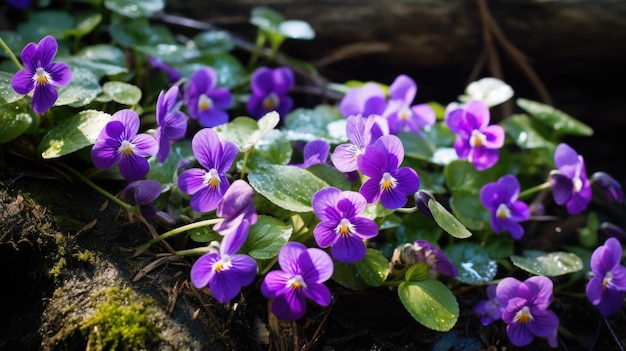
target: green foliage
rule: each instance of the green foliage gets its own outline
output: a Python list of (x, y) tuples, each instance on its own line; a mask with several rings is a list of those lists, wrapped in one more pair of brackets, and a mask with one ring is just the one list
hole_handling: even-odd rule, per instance
[(101, 111), (91, 110), (83, 110), (76, 115), (63, 121), (52, 128), (43, 138), (39, 146), (39, 151), (44, 159), (54, 158), (66, 155), (92, 145), (95, 141), (98, 135), (111, 116)]
[(432, 278), (427, 278), (420, 280), (413, 280), (402, 282), (398, 288), (398, 294), (402, 303), (413, 318), (423, 325), (431, 329), (438, 331), (447, 331), (453, 328), (459, 316), (459, 307), (456, 299), (452, 293), (444, 284), (437, 280)]
[(583, 268), (583, 262), (576, 254), (567, 252), (555, 252), (547, 253), (536, 251), (526, 250), (523, 256), (512, 255), (511, 260), (514, 265), (536, 275), (541, 275), (550, 277), (554, 276), (558, 276), (579, 271)]
[(257, 260), (270, 259), (276, 257), (281, 247), (288, 242), (293, 232), (293, 228), (281, 221), (273, 217), (260, 215), (255, 224), (251, 226), (247, 240), (241, 250)]

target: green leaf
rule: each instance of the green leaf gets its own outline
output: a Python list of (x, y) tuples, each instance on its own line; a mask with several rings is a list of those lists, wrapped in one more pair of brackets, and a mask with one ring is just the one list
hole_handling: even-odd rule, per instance
[(215, 130), (222, 139), (228, 140), (236, 144), (242, 152), (246, 152), (250, 150), (277, 125), (279, 121), (279, 115), (275, 112), (271, 112), (262, 117), (257, 121), (249, 117), (238, 117), (226, 124), (215, 127)]
[(251, 12), (250, 23), (256, 26), (261, 29), (276, 32), (278, 32), (278, 28), (280, 24), (284, 21), (284, 17), (279, 13), (267, 7), (262, 6), (258, 6), (253, 8)]
[(430, 275), (430, 268), (427, 263), (423, 262), (412, 264), (405, 274), (405, 281), (409, 282), (414, 281), (420, 281), (431, 278)]
[(484, 171), (477, 171), (471, 163), (461, 160), (455, 160), (446, 165), (444, 169), (444, 174), (447, 186), (453, 194), (459, 191), (478, 195), (482, 187), (489, 182), (492, 182), (498, 179), (499, 174), (499, 170), (494, 167)]
[(284, 244), (288, 242), (293, 232), (293, 228), (281, 221), (273, 217), (260, 215), (255, 224), (251, 226), (248, 237), (241, 250), (256, 259), (270, 259), (276, 257)]
[(406, 156), (409, 157), (425, 160), (431, 159), (433, 155), (435, 150), (435, 146), (427, 139), (420, 135), (415, 133), (405, 132), (399, 132), (397, 135), (402, 142)]
[(457, 191), (450, 197), (449, 201), (452, 211), (458, 220), (470, 229), (475, 230), (482, 230), (489, 221), (489, 213), (482, 205), (477, 194), (461, 191)]
[(189, 236), (194, 242), (205, 243), (213, 241), (221, 241), (223, 237), (218, 233), (208, 226), (203, 226), (205, 227), (196, 228), (189, 230)]
[(0, 97), (9, 104), (17, 101), (22, 99), (24, 95), (17, 94), (13, 89), (11, 83), (13, 76), (12, 74), (5, 72), (0, 72)]
[[(0, 36), (8, 47), (12, 53), (19, 57), (19, 54), (28, 42), (24, 40), (20, 34), (16, 32), (5, 30), (0, 30)], [(9, 56), (5, 50), (0, 50), (0, 57), (9, 58)]]
[(323, 180), (331, 186), (335, 187), (343, 191), (351, 190), (351, 184), (346, 177), (344, 173), (339, 171), (335, 168), (331, 166), (324, 164), (316, 164), (306, 169), (319, 178)]
[(66, 30), (75, 28), (75, 19), (68, 12), (53, 10), (44, 10), (40, 11), (32, 12), (28, 18), (28, 20), (18, 25), (16, 31), (20, 33), (25, 41), (38, 43), (42, 38), (48, 35), (52, 35), (56, 38), (63, 38)]
[(554, 143), (548, 140), (547, 136), (548, 134), (546, 126), (535, 120), (531, 119), (526, 115), (522, 114), (516, 114), (518, 115), (513, 115), (501, 123), (502, 126), (508, 135), (510, 135), (518, 146), (523, 149), (529, 149), (547, 147), (555, 148), (556, 147)]
[(58, 60), (64, 62), (73, 67), (79, 67), (84, 68), (92, 72), (99, 79), (105, 76), (111, 76), (128, 72), (126, 65), (126, 56), (118, 47), (106, 44), (100, 44), (85, 47), (72, 56), (68, 56), (60, 58)]
[(514, 248), (514, 241), (509, 234), (502, 233), (501, 234), (489, 236), (488, 240), (485, 240), (484, 249), (489, 253), (491, 258), (497, 261), (507, 258), (513, 254)]
[(370, 287), (364, 280), (358, 272), (354, 264), (347, 264), (343, 263), (333, 260), (333, 264), (334, 266), (332, 278), (334, 281), (346, 288), (353, 290), (362, 290), (366, 289)]
[(80, 38), (89, 33), (102, 22), (102, 15), (97, 12), (90, 12), (88, 13), (83, 13), (76, 15), (77, 21), (76, 27), (65, 30), (65, 36), (74, 36)]
[(302, 40), (311, 40), (315, 38), (315, 31), (308, 22), (300, 20), (287, 20), (280, 23), (278, 27), (278, 31), (284, 36), (288, 38)]
[(551, 106), (538, 102), (521, 98), (516, 100), (517, 105), (528, 113), (533, 117), (541, 121), (551, 128), (560, 133), (582, 136), (591, 136), (593, 133), (593, 129), (587, 125), (563, 112)]
[(314, 193), (323, 188), (329, 186), (324, 181), (318, 178), (308, 171), (297, 167), (282, 165), (268, 165), (260, 167), (248, 175), (250, 184), (255, 190), (273, 203), (286, 210), (298, 212), (308, 212), (313, 210), (311, 206), (311, 199)]
[(511, 256), (511, 260), (514, 265), (526, 271), (537, 275), (541, 275), (550, 277), (563, 275), (568, 273), (577, 272), (583, 268), (583, 262), (576, 254), (565, 252), (557, 252), (547, 253), (535, 251), (525, 251), (525, 256)]
[(104, 6), (108, 9), (123, 16), (132, 18), (149, 17), (159, 11), (163, 10), (165, 4), (165, 0), (136, 0), (132, 1), (122, 0), (104, 0)]
[(149, 158), (150, 169), (146, 178), (156, 180), (160, 182), (164, 191), (169, 190), (172, 186), (176, 185), (176, 174), (179, 162), (186, 158), (191, 158), (193, 154), (190, 140), (185, 140), (172, 143), (170, 153), (163, 163), (159, 163), (155, 157)]
[(495, 276), (497, 272), (497, 265), (496, 261), (492, 259), (487, 251), (482, 247), (476, 243), (462, 242), (445, 247), (444, 251), (447, 257), (457, 269), (459, 273), (455, 278), (463, 283), (475, 285), (485, 283), (491, 281)]
[(384, 257), (380, 251), (368, 248), (366, 252), (366, 256), (361, 260), (354, 263), (360, 275), (368, 285), (375, 287), (381, 286), (386, 279), (389, 272), (389, 260), (385, 257)]
[(129, 72), (125, 67), (96, 61), (89, 59), (73, 56), (65, 57), (59, 58), (59, 61), (64, 62), (72, 67), (76, 67), (87, 70), (93, 73), (96, 78), (100, 79), (105, 76), (110, 76)]
[(78, 67), (71, 67), (72, 75), (72, 79), (70, 83), (63, 87), (59, 88), (58, 93), (58, 98), (55, 104), (56, 106), (67, 105), (74, 107), (80, 107), (89, 103), (95, 99), (102, 90), (97, 77), (90, 71), (84, 68)]
[(463, 224), (447, 211), (447, 209), (435, 200), (431, 199), (428, 202), (428, 206), (432, 214), (435, 221), (443, 230), (447, 232), (451, 235), (457, 238), (461, 239), (470, 237), (472, 235)]
[(141, 99), (142, 95), (142, 91), (136, 86), (131, 84), (119, 81), (110, 81), (105, 83), (102, 87), (102, 93), (111, 97), (112, 100), (118, 103), (127, 105), (132, 106), (137, 105)]
[(113, 16), (109, 29), (109, 33), (114, 41), (120, 45), (128, 48), (133, 47), (144, 47), (162, 44), (176, 44), (176, 40), (167, 26), (150, 24), (148, 18), (141, 18), (131, 19), (119, 16)]
[(20, 111), (19, 107), (16, 109), (13, 104), (8, 105), (4, 104), (0, 107), (0, 130), (2, 131), (0, 134), (0, 143), (4, 143), (16, 138), (25, 132), (31, 124), (33, 120), (30, 114)]
[(184, 46), (179, 44), (170, 44), (160, 43), (155, 45), (137, 45), (133, 48), (146, 55), (155, 57), (160, 60), (171, 64), (179, 62), (185, 62), (200, 56), (200, 52), (197, 48)]
[(193, 37), (193, 41), (198, 50), (206, 52), (214, 53), (221, 52), (226, 52), (231, 51), (234, 47), (234, 42), (232, 37), (229, 32), (221, 30), (211, 30), (198, 33)]
[(332, 144), (338, 144), (347, 141), (345, 129), (346, 125), (346, 119), (340, 113), (336, 107), (328, 105), (318, 105), (313, 109), (297, 108), (286, 116), (283, 131), (287, 137), (291, 140), (311, 141), (317, 139), (323, 139)]
[(41, 153), (44, 159), (56, 158), (73, 152), (94, 144), (99, 133), (110, 119), (110, 115), (100, 111), (92, 110), (83, 110), (76, 115), (60, 122), (51, 129), (43, 138), (38, 149)]
[(459, 307), (455, 297), (452, 293), (444, 284), (437, 280), (431, 278), (429, 279), (414, 281), (409, 281), (401, 283), (398, 289), (398, 294), (404, 306), (414, 319), (423, 325), (433, 330), (440, 331), (449, 331), (456, 323), (459, 316)]
[[(247, 164), (248, 172), (253, 170), (261, 165), (276, 164), (288, 164), (291, 158), (293, 150), (291, 142), (278, 130), (271, 130), (268, 134), (263, 137), (256, 145), (250, 154)], [(254, 135), (249, 138), (254, 139), (256, 135)]]

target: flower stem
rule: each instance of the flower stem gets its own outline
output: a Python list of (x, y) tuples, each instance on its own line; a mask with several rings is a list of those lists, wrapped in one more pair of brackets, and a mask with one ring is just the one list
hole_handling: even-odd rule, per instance
[(189, 249), (176, 251), (175, 253), (177, 256), (194, 255), (201, 255), (209, 252), (210, 251), (210, 247), (208, 246), (204, 246), (206, 247), (200, 247)]
[(251, 151), (251, 148), (250, 150), (244, 153), (242, 167), (240, 178), (240, 179), (244, 179), (246, 168), (248, 158)]
[(126, 203), (113, 195), (107, 191), (100, 187), (84, 176), (79, 172), (75, 170), (69, 166), (59, 161), (59, 165), (73, 174), (85, 183), (100, 193), (126, 210), (131, 210), (132, 206)]
[(528, 197), (542, 190), (544, 190), (550, 188), (550, 182), (547, 181), (543, 183), (525, 190), (520, 193), (518, 197), (520, 199)]
[(9, 56), (14, 63), (15, 63), (18, 68), (18, 70), (22, 70), (24, 68), (12, 51), (0, 36), (0, 45)]
[(224, 220), (222, 218), (217, 218), (215, 219), (205, 220), (188, 224), (177, 228), (175, 228), (156, 237), (147, 242), (146, 245), (151, 245), (161, 241), (167, 238), (183, 232), (188, 230), (197, 228), (211, 225), (216, 224)]

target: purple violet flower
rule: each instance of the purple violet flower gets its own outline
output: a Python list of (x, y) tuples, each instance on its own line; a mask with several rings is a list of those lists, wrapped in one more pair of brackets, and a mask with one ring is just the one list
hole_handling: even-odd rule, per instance
[(155, 57), (151, 56), (148, 57), (148, 58), (152, 66), (157, 69), (164, 71), (168, 76), (168, 82), (170, 83), (174, 83), (181, 79), (181, 74), (172, 67), (163, 62)]
[(594, 250), (590, 262), (592, 277), (586, 287), (586, 293), (589, 300), (596, 307), (605, 318), (620, 311), (624, 303), (623, 295), (626, 291), (626, 267), (620, 264), (622, 256), (622, 247), (618, 239), (612, 238), (608, 238), (603, 245)]
[(608, 203), (612, 203), (615, 201), (619, 203), (624, 203), (624, 192), (620, 183), (615, 179), (608, 174), (604, 172), (595, 172), (591, 178), (591, 183), (595, 184), (605, 193)]
[(458, 271), (442, 251), (429, 241), (423, 240), (416, 240), (413, 244), (412, 250), (410, 253), (411, 257), (404, 258), (411, 263), (418, 263), (422, 262), (427, 264), (430, 268), (430, 273), (431, 277), (435, 277), (440, 273), (446, 276), (455, 277), (458, 275)]
[(488, 108), (481, 100), (472, 100), (462, 107), (452, 110), (446, 116), (445, 121), (448, 127), (453, 133), (457, 135), (454, 145), (456, 151), (459, 158), (471, 162), (477, 170), (484, 170), (489, 168), (496, 164), (499, 158), (499, 150), (504, 144), (505, 136), (503, 128), (498, 125), (489, 125), (490, 119), (490, 113)]
[(421, 130), (424, 126), (433, 125), (436, 120), (436, 115), (433, 109), (427, 104), (419, 104), (411, 106), (417, 92), (417, 85), (413, 79), (406, 75), (399, 75), (390, 86), (389, 91), (390, 99), (382, 116), (388, 120), (391, 134), (396, 134), (401, 131), (410, 131), (418, 134), (422, 134)]
[(553, 283), (549, 278), (542, 276), (533, 276), (523, 282), (511, 277), (504, 278), (497, 286), (496, 293), (497, 298), (504, 307), (502, 314), (502, 319), (507, 325), (506, 332), (512, 344), (519, 347), (528, 345), (533, 341), (535, 336), (547, 338), (549, 345), (554, 348), (558, 346), (556, 338), (559, 320), (555, 313), (548, 308), (553, 298)]
[(338, 108), (342, 115), (347, 118), (347, 117), (360, 115), (367, 117), (373, 114), (376, 115), (382, 115), (386, 106), (386, 101), (385, 94), (381, 87), (374, 83), (367, 83), (360, 87), (355, 87), (350, 89), (341, 100)]
[(293, 166), (303, 168), (307, 168), (317, 164), (324, 164), (327, 162), (330, 150), (330, 144), (325, 140), (320, 139), (318, 140), (313, 140), (307, 143), (304, 147), (303, 154), (304, 162), (300, 164), (293, 164)]
[(311, 200), (314, 211), (320, 221), (314, 229), (314, 237), (318, 245), (322, 248), (331, 247), (331, 253), (334, 258), (343, 263), (352, 263), (360, 260), (366, 256), (366, 246), (363, 240), (372, 238), (378, 234), (378, 227), (375, 222), (370, 219), (360, 216), (366, 207), (367, 203), (365, 199), (360, 193), (351, 191), (342, 191), (333, 187), (327, 187), (318, 191), (313, 195)]
[(187, 116), (177, 109), (177, 98), (179, 90), (178, 86), (172, 86), (167, 92), (161, 91), (158, 97), (156, 108), (156, 121), (158, 126), (156, 130), (156, 139), (159, 146), (159, 150), (157, 154), (157, 162), (164, 162), (169, 154), (171, 148), (170, 141), (178, 140), (184, 137), (187, 129)]
[(153, 136), (146, 134), (137, 134), (140, 126), (140, 119), (135, 111), (128, 109), (124, 109), (119, 111), (112, 115), (109, 121), (100, 132), (91, 151), (91, 157), (95, 166), (100, 169), (107, 169), (119, 163), (119, 169), (121, 176), (130, 181), (134, 181), (144, 178), (147, 174), (150, 168), (146, 157), (152, 156), (156, 154), (158, 150), (157, 142)]
[(282, 119), (290, 112), (293, 107), (293, 99), (286, 94), (294, 87), (295, 81), (293, 71), (288, 67), (280, 67), (273, 69), (266, 67), (258, 67), (251, 76), (251, 87), (252, 93), (247, 102), (247, 109), (251, 116), (257, 119), (272, 111), (276, 111)]
[(340, 172), (351, 172), (358, 170), (357, 159), (364, 151), (366, 146), (373, 144), (380, 136), (389, 134), (387, 121), (380, 116), (374, 115), (369, 115), (366, 119), (360, 115), (354, 115), (347, 118), (346, 129), (346, 134), (350, 143), (341, 144), (336, 147), (331, 157), (333, 164)]
[(372, 203), (380, 199), (383, 206), (388, 209), (396, 209), (404, 206), (407, 202), (407, 196), (414, 193), (418, 190), (420, 182), (418, 175), (413, 169), (406, 167), (398, 168), (404, 158), (404, 151), (402, 143), (398, 137), (390, 134), (381, 137), (372, 145), (367, 146), (364, 153), (357, 160), (357, 164), (360, 171), (369, 178), (361, 187), (359, 191), (365, 198), (368, 203)]
[(208, 285), (211, 292), (217, 301), (225, 303), (234, 298), (240, 291), (242, 287), (251, 284), (256, 277), (257, 267), (256, 261), (247, 255), (237, 253), (246, 240), (248, 235), (249, 223), (244, 219), (241, 226), (234, 232), (224, 237), (220, 245), (219, 252), (211, 252), (200, 257), (194, 264), (191, 269), (190, 278), (193, 284), (196, 288), (200, 289)]
[(57, 53), (58, 47), (56, 39), (51, 36), (46, 36), (36, 44), (32, 42), (25, 46), (21, 53), (21, 58), (25, 68), (19, 71), (13, 76), (11, 84), (14, 90), (19, 94), (25, 95), (34, 90), (32, 98), (32, 103), (33, 109), (36, 113), (41, 114), (45, 112), (53, 106), (58, 98), (58, 94), (54, 87), (64, 86), (70, 83), (72, 77), (70, 68), (67, 64), (60, 62), (52, 62)]
[(583, 157), (567, 144), (562, 143), (557, 146), (554, 156), (555, 165), (559, 169), (551, 171), (549, 179), (552, 189), (554, 201), (559, 205), (565, 204), (568, 213), (573, 215), (581, 212), (585, 210), (590, 202), (592, 197), (592, 192), (589, 179), (587, 178), (585, 165)]
[(486, 288), (487, 295), (487, 299), (479, 301), (473, 308), (473, 312), (480, 316), (481, 323), (483, 326), (487, 326), (500, 319), (502, 314), (503, 308), (500, 303), (496, 296), (496, 284), (491, 284)]
[(225, 173), (229, 170), (239, 151), (238, 147), (233, 142), (220, 140), (219, 135), (213, 130), (208, 127), (197, 132), (192, 141), (192, 151), (197, 160), (205, 169), (195, 168), (186, 170), (180, 174), (178, 181), (178, 185), (181, 190), (191, 196), (190, 205), (193, 210), (200, 212), (208, 212), (217, 208), (219, 202), (222, 198), (230, 185)]
[(189, 115), (192, 119), (198, 119), (200, 125), (204, 127), (212, 127), (227, 123), (229, 119), (229, 115), (224, 110), (230, 107), (233, 103), (233, 97), (230, 91), (225, 88), (217, 88), (217, 77), (215, 71), (210, 67), (205, 67), (193, 73), (187, 86), (184, 96), (184, 102), (188, 109)]
[(480, 199), (482, 204), (490, 213), (490, 223), (494, 232), (499, 233), (503, 231), (508, 231), (513, 239), (518, 240), (523, 236), (524, 232), (522, 225), (518, 223), (530, 219), (530, 210), (527, 204), (522, 201), (517, 200), (520, 190), (520, 186), (519, 182), (515, 176), (510, 174), (499, 178), (497, 182), (489, 183), (483, 186), (480, 192)]
[(217, 205), (216, 215), (225, 219), (213, 227), (213, 230), (224, 236), (233, 234), (244, 222), (248, 225), (254, 225), (258, 218), (253, 200), (253, 189), (246, 181), (239, 179), (233, 182)]
[(25, 10), (29, 7), (31, 6), (32, 1), (30, 0), (7, 0), (6, 2), (12, 7), (19, 10)]
[(141, 214), (145, 219), (150, 220), (154, 219), (157, 211), (153, 203), (161, 194), (161, 185), (158, 181), (150, 179), (143, 180), (140, 180), (129, 183), (124, 189), (122, 193), (122, 198), (130, 204), (138, 206)]
[(298, 242), (288, 242), (281, 249), (278, 255), (278, 260), (281, 270), (275, 270), (268, 273), (261, 285), (261, 292), (267, 299), (274, 299), (271, 306), (271, 310), (280, 320), (296, 320), (304, 316), (306, 309), (306, 297), (323, 306), (329, 306), (331, 299), (331, 292), (323, 283), (333, 275), (333, 262), (329, 255), (320, 249), (314, 248), (309, 248)]

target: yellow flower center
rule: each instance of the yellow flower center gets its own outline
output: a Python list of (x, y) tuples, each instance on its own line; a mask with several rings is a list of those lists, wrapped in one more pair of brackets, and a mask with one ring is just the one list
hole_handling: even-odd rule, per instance
[(51, 79), (49, 75), (43, 68), (39, 67), (36, 71), (32, 79), (36, 82), (36, 84), (42, 85), (49, 84), (49, 83)]
[(486, 137), (483, 133), (476, 129), (474, 129), (471, 134), (469, 141), (471, 147), (482, 147), (486, 141)]
[(500, 204), (497, 209), (496, 211), (496, 215), (498, 219), (506, 219), (510, 217), (511, 215), (510, 209), (504, 204)]
[(211, 98), (204, 94), (201, 94), (198, 100), (198, 110), (201, 112), (206, 111), (212, 108), (213, 106), (213, 102)]
[(276, 94), (272, 92), (268, 96), (264, 98), (263, 103), (263, 108), (266, 110), (275, 110), (277, 106), (278, 107), (280, 102), (279, 98)]
[(344, 217), (336, 227), (334, 231), (338, 234), (343, 236), (347, 236), (354, 232), (354, 227), (348, 219), (345, 218)]
[(299, 274), (288, 280), (286, 284), (287, 288), (290, 288), (296, 290), (300, 290), (304, 288), (306, 288), (306, 284), (304, 281), (302, 276)]
[(213, 264), (212, 269), (213, 271), (218, 272), (218, 273), (229, 269), (232, 265), (231, 257), (228, 255), (223, 255), (220, 260)]
[(383, 191), (389, 191), (396, 187), (397, 183), (397, 180), (392, 176), (391, 176), (389, 172), (385, 172), (382, 177), (380, 182), (380, 186)]
[(528, 323), (533, 320), (533, 317), (528, 306), (525, 306), (517, 312), (514, 317), (514, 322), (522, 323), (524, 324)]
[(135, 145), (130, 142), (124, 139), (118, 149), (118, 152), (122, 153), (124, 156), (128, 156), (132, 154), (135, 149)]
[(213, 168), (204, 174), (203, 180), (203, 184), (211, 187), (216, 188), (219, 186), (220, 182), (220, 178), (218, 173), (216, 169)]
[(412, 115), (412, 111), (411, 110), (408, 106), (404, 106), (398, 113), (398, 117), (403, 121), (405, 121), (409, 120)]

